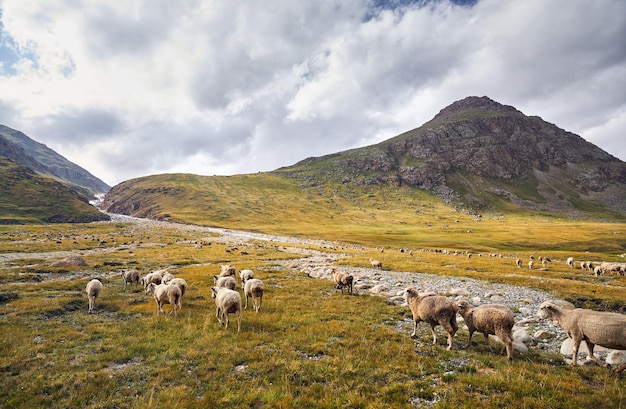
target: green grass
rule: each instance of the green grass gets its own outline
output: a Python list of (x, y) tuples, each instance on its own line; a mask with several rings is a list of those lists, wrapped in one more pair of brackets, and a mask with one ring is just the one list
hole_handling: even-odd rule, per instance
[[(70, 225), (0, 227), (0, 253), (25, 252), (24, 257), (7, 261), (0, 270), (0, 361), (2, 408), (56, 407), (104, 408), (199, 407), (399, 408), (432, 406), (437, 408), (510, 407), (560, 408), (585, 407), (620, 408), (626, 403), (626, 378), (598, 366), (567, 368), (559, 356), (543, 353), (535, 348), (525, 355), (516, 354), (513, 362), (488, 351), (481, 336), (475, 337), (476, 347), (466, 350), (462, 348), (468, 332), (460, 330), (452, 351), (445, 351), (444, 337), (433, 347), (428, 326), (420, 325), (417, 340), (411, 340), (410, 310), (377, 297), (341, 295), (329, 281), (312, 279), (299, 272), (278, 267), (278, 260), (300, 256), (275, 250), (276, 243), (250, 243), (245, 256), (216, 241), (214, 236), (203, 231), (168, 229), (146, 230), (122, 223), (95, 223)], [(530, 272), (518, 270), (508, 258), (449, 256), (419, 251), (411, 257), (388, 244), (384, 253), (347, 247), (327, 250), (348, 253), (344, 263), (364, 266), (370, 256), (382, 257), (387, 269), (461, 275), (493, 281), (520, 282), (531, 279)], [(229, 262), (241, 268), (252, 268), (267, 286), (261, 313), (244, 311), (241, 333), (218, 325), (209, 288), (220, 264)], [(124, 290), (117, 269), (138, 267), (141, 271), (175, 265), (175, 274), (186, 279), (190, 286), (178, 318), (155, 315), (155, 303), (137, 287)], [(608, 305), (623, 297), (622, 292), (610, 293), (611, 288), (625, 285), (622, 278), (614, 277), (600, 285), (581, 272), (568, 270), (556, 264), (546, 272), (534, 271), (552, 292), (577, 292), (583, 297), (597, 290), (596, 298)], [(550, 243), (556, 249), (570, 245), (565, 230), (577, 226), (567, 222), (551, 231), (540, 228), (545, 223), (523, 219), (509, 228), (525, 228), (538, 235), (537, 242)], [(34, 253), (79, 248), (90, 267), (48, 267), (51, 260)], [(86, 284), (92, 276), (99, 276), (106, 287), (93, 315), (87, 314)], [(495, 221), (490, 242), (512, 237)], [(387, 226), (396, 245), (408, 238)], [(595, 233), (589, 231), (576, 239), (580, 244), (596, 238)], [(623, 225), (605, 225), (604, 232), (622, 232)], [(379, 244), (362, 230), (360, 241)], [(611, 253), (585, 253), (592, 257), (617, 257)], [(554, 250), (551, 256), (560, 258), (570, 253)], [(464, 248), (488, 247), (467, 241)], [(447, 232), (440, 235), (463, 235), (462, 231)], [(525, 250), (540, 255), (529, 243)], [(491, 223), (476, 222), (486, 230)], [(538, 287), (541, 280), (525, 282)], [(89, 253), (94, 248), (108, 250)]]

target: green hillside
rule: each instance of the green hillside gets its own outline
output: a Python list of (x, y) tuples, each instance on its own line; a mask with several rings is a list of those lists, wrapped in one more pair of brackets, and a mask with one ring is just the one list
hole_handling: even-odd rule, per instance
[(108, 216), (89, 204), (80, 194), (54, 179), (41, 176), (30, 169), (5, 158), (0, 157), (0, 205), (0, 224), (19, 224), (71, 222), (71, 223), (95, 221), (108, 219)]

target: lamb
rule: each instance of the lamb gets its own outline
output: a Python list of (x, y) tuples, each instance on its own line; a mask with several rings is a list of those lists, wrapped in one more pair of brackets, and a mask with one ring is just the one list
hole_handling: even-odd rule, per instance
[(253, 309), (258, 313), (261, 307), (263, 295), (264, 295), (264, 285), (262, 281), (258, 279), (250, 279), (245, 282), (244, 289), (245, 300), (246, 298), (244, 309), (247, 309), (248, 302), (248, 298), (251, 297), (253, 304)]
[(382, 263), (381, 261), (375, 260), (371, 258), (369, 260), (371, 264), (372, 268), (379, 269), (383, 270), (381, 269), (383, 268)]
[(228, 314), (233, 313), (237, 314), (238, 320), (238, 327), (237, 332), (240, 332), (241, 324), (241, 315), (242, 311), (241, 304), (241, 297), (239, 293), (230, 289), (221, 287), (211, 287), (212, 294), (212, 298), (215, 299), (216, 307), (216, 316), (220, 324), (225, 325), (226, 330), (228, 328), (229, 320)]
[(334, 280), (337, 285), (336, 289), (341, 289), (343, 295), (344, 287), (348, 287), (349, 294), (352, 295), (353, 293), (353, 283), (354, 279), (353, 275), (345, 272), (337, 272), (333, 267), (332, 273)]
[(230, 265), (220, 265), (220, 276), (235, 276), (236, 272), (236, 270), (234, 266)]
[(178, 304), (178, 308), (181, 309), (182, 307), (182, 302), (184, 298), (186, 292), (187, 286), (187, 282), (182, 278), (172, 278), (167, 284), (173, 285), (177, 286), (180, 290), (181, 292), (181, 296)]
[(140, 276), (139, 271), (135, 269), (131, 270), (125, 270), (121, 271), (121, 275), (124, 281), (124, 290), (126, 290), (126, 287), (127, 283), (137, 285), (139, 284)]
[(244, 285), (247, 280), (254, 278), (254, 274), (252, 270), (246, 269), (242, 270), (241, 269), (239, 274), (242, 282), (242, 286)]
[(548, 300), (540, 305), (537, 316), (542, 319), (550, 319), (564, 330), (574, 342), (573, 355), (571, 366), (577, 366), (577, 355), (581, 341), (585, 340), (589, 353), (589, 357), (599, 363), (599, 359), (592, 353), (596, 344), (607, 348), (621, 350), (626, 350), (626, 315), (610, 312), (604, 312), (578, 308), (572, 309), (565, 309)]
[(501, 339), (505, 346), (508, 360), (512, 360), (512, 329), (515, 323), (513, 313), (507, 306), (500, 306), (484, 305), (472, 308), (465, 300), (461, 300), (456, 303), (459, 314), (462, 316), (469, 331), (468, 341), (466, 348), (470, 347), (473, 333), (477, 331), (483, 333), (488, 347), (493, 352), (488, 335), (495, 335)]
[(437, 337), (435, 330), (435, 326), (440, 325), (448, 332), (448, 345), (447, 350), (451, 350), (454, 336), (458, 329), (456, 318), (457, 309), (456, 305), (445, 296), (435, 295), (420, 295), (414, 287), (408, 287), (405, 291), (405, 297), (413, 315), (414, 328), (411, 337), (416, 338), (416, 332), (418, 323), (422, 321), (426, 322), (430, 325), (433, 338), (433, 345), (436, 345)]
[(163, 305), (168, 304), (172, 305), (172, 309), (169, 314), (170, 316), (173, 312), (175, 317), (177, 317), (177, 308), (181, 303), (182, 296), (180, 288), (178, 286), (171, 284), (161, 284), (149, 283), (146, 288), (146, 294), (152, 294), (157, 304), (157, 316), (161, 313), (165, 313), (163, 310)]
[(570, 268), (574, 268), (574, 257), (568, 257), (566, 261), (566, 263)]
[(231, 276), (223, 277), (215, 274), (214, 279), (214, 285), (217, 287), (221, 287), (228, 288), (232, 290), (236, 290), (236, 280), (232, 277)]
[(89, 303), (89, 308), (87, 312), (92, 313), (95, 307), (96, 298), (97, 299), (101, 293), (103, 289), (103, 284), (97, 279), (93, 279), (86, 285), (86, 292), (88, 297)]

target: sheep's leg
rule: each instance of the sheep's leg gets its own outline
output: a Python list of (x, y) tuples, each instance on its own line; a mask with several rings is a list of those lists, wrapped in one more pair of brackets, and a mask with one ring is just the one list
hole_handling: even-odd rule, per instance
[(471, 343), (474, 331), (469, 330), (471, 331), (469, 331), (468, 341), (466, 347), (467, 348), (469, 348), (471, 345)]
[(229, 321), (229, 314), (226, 312), (223, 313), (223, 317), (225, 324), (225, 329), (228, 329)]
[(261, 295), (258, 300), (258, 302), (257, 313), (260, 309), (262, 304), (262, 299), (263, 299), (262, 295)]
[(237, 312), (238, 317), (237, 324), (238, 322), (238, 327), (237, 332), (240, 332), (241, 324), (241, 312), (240, 308)]
[(416, 338), (417, 336), (416, 332), (419, 321), (415, 320), (413, 322), (413, 331), (411, 335), (411, 338)]
[(605, 366), (604, 365), (600, 360), (600, 359), (595, 356), (593, 352), (595, 345), (596, 344), (594, 344), (588, 340), (585, 340), (588, 350), (589, 351), (588, 358), (593, 360), (601, 365)]
[[(455, 321), (453, 323), (454, 318), (456, 317), (452, 317), (450, 322), (446, 321), (445, 321), (441, 323), (442, 326), (448, 334), (448, 345), (447, 350), (451, 350), (453, 342), (454, 335), (456, 332), (458, 328)], [(434, 325), (432, 328), (434, 335)]]
[(245, 304), (244, 309), (247, 309), (248, 303), (248, 299), (249, 297), (246, 293), (245, 300)]
[(490, 344), (489, 334), (485, 333), (482, 335), (484, 335), (486, 343), (491, 353), (492, 351), (493, 353), (493, 349), (491, 343)]
[(223, 323), (222, 318), (221, 320), (219, 313), (220, 315), (220, 309), (219, 306), (216, 310), (216, 317), (219, 323), (222, 325)]
[(573, 347), (573, 353), (571, 366), (576, 366), (577, 364), (577, 357), (579, 348), (581, 341), (580, 339), (573, 339), (574, 342)]
[(431, 332), (433, 336), (433, 345), (436, 345), (437, 343), (437, 335), (435, 331), (435, 325), (431, 324)]

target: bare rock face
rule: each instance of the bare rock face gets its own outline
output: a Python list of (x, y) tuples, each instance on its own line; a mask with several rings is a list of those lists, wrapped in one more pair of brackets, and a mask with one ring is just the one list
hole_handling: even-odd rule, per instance
[(82, 257), (78, 256), (74, 256), (72, 255), (52, 263), (50, 266), (54, 267), (69, 266), (88, 266), (88, 264)]
[(317, 158), (310, 158), (296, 165), (300, 166), (327, 161), (335, 174), (345, 183), (407, 185), (432, 191), (447, 202), (460, 202), (475, 208), (485, 207), (497, 197), (522, 206), (541, 210), (574, 211), (581, 202), (600, 203), (613, 211), (626, 213), (626, 202), (618, 199), (626, 194), (626, 164), (581, 137), (534, 116), (527, 116), (513, 107), (500, 104), (486, 97), (468, 97), (445, 108), (429, 122), (418, 128), (376, 145)]

